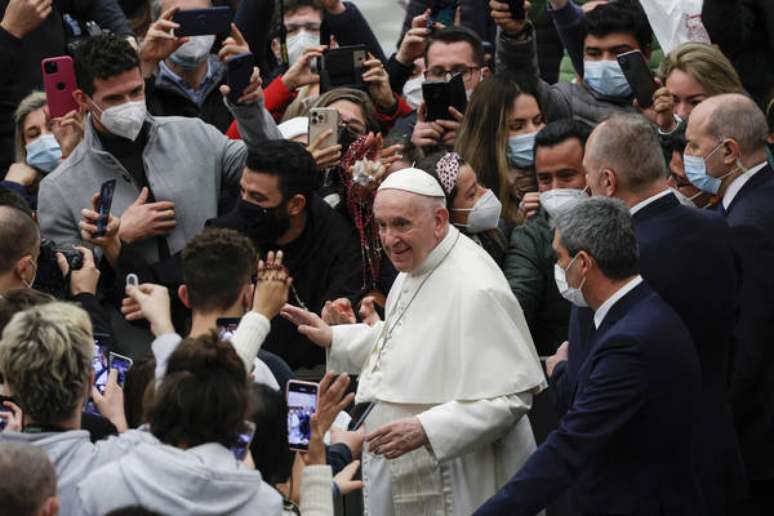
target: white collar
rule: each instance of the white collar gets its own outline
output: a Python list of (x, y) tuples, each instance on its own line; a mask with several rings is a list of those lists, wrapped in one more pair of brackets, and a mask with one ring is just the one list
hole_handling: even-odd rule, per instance
[(630, 208), (630, 213), (632, 216), (650, 204), (672, 193), (672, 191), (670, 188), (666, 188), (666, 189), (646, 199), (641, 201)]
[(753, 167), (732, 181), (723, 196), (722, 202), (723, 204), (723, 208), (727, 210), (730, 205), (733, 201), (735, 197), (743, 187), (753, 176), (767, 165), (767, 161), (763, 161), (763, 162)]
[(461, 232), (452, 225), (448, 224), (448, 231), (446, 235), (429, 254), (423, 263), (413, 271), (408, 274), (411, 276), (421, 276), (431, 271), (447, 256), (459, 237)]
[(595, 328), (598, 330), (607, 314), (614, 305), (617, 302), (641, 283), (642, 283), (643, 279), (640, 275), (638, 275), (620, 288), (612, 295), (595, 311), (594, 320)]

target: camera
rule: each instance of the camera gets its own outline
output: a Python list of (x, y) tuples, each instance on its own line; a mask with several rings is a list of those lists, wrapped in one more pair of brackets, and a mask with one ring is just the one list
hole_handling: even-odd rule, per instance
[(68, 264), (70, 272), (81, 270), (83, 266), (84, 262), (82, 253), (76, 249), (72, 248), (57, 248), (54, 242), (45, 238), (41, 244), (41, 252), (40, 256), (43, 261), (57, 263), (56, 254), (59, 253), (63, 254)]

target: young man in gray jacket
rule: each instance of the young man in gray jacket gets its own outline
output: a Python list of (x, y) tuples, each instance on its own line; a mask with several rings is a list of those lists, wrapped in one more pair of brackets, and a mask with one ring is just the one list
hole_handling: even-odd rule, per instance
[[(39, 197), (39, 218), (43, 235), (61, 245), (81, 241), (78, 225), (81, 210), (90, 206), (92, 196), (106, 180), (116, 179), (111, 211), (121, 217), (120, 232), (121, 242), (134, 246), (138, 255), (149, 264), (156, 263), (180, 251), (204, 226), (205, 221), (216, 216), (221, 191), (225, 188), (237, 188), (249, 146), (254, 146), (262, 140), (281, 137), (269, 114), (263, 109), (257, 71), (236, 105), (223, 98), (238, 122), (244, 141), (231, 141), (213, 127), (197, 119), (174, 117), (152, 117), (146, 112), (144, 84), (136, 51), (123, 39), (110, 35), (101, 35), (83, 42), (76, 60), (76, 72), (79, 88), (74, 95), (80, 106), (88, 112), (83, 141), (67, 159), (41, 183)], [(249, 49), (239, 34), (235, 31), (224, 43), (238, 53)], [(165, 45), (180, 46), (186, 39), (185, 38), (159, 38), (156, 43), (160, 48)]]

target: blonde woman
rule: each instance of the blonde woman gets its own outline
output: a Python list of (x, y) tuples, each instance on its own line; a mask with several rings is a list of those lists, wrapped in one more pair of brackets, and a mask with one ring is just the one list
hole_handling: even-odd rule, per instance
[(691, 42), (679, 46), (667, 55), (661, 65), (659, 72), (659, 78), (672, 95), (674, 113), (681, 122), (673, 134), (666, 137), (664, 144), (671, 174), (671, 185), (698, 206), (708, 208), (717, 204), (719, 198), (700, 191), (690, 183), (685, 175), (682, 156), (685, 145), (684, 133), (687, 120), (694, 107), (711, 96), (729, 93), (744, 93), (740, 78), (731, 63), (717, 47), (708, 44)]
[(495, 76), (482, 82), (472, 95), (459, 132), (455, 150), (476, 172), (480, 183), (495, 192), (503, 206), (502, 218), (505, 223), (507, 235), (509, 227), (522, 222), (522, 215), (518, 212), (519, 204), (526, 193), (538, 191), (533, 167), (534, 159), (533, 148), (535, 135), (545, 125), (541, 108), (535, 95), (522, 87), (508, 77)]

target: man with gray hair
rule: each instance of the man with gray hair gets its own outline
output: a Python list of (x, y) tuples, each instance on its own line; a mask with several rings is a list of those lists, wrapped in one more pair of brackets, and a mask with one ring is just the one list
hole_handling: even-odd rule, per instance
[(57, 478), (54, 469), (45, 452), (31, 444), (10, 442), (12, 443), (0, 443), (0, 476), (3, 480), (0, 484), (0, 507), (3, 513), (16, 516), (55, 516), (59, 509), (59, 501), (57, 495)]
[(734, 508), (738, 514), (769, 514), (774, 503), (774, 409), (774, 316), (774, 284), (770, 267), (774, 260), (774, 171), (767, 161), (768, 127), (766, 117), (751, 99), (738, 94), (713, 96), (701, 103), (692, 111), (686, 131), (685, 168), (688, 179), (701, 190), (722, 196), (717, 209), (725, 218), (732, 231), (743, 274), (740, 317), (735, 332), (735, 345), (730, 398), (750, 485), (750, 499), (743, 505)]
[(363, 453), (363, 474), (368, 514), (383, 516), (406, 516), (421, 515), (467, 516), (489, 497), (523, 464), (536, 445), (526, 414), (531, 406), (533, 394), (539, 393), (546, 383), (521, 309), (501, 270), (482, 248), (449, 224), (444, 192), (437, 180), (422, 170), (406, 169), (394, 172), (379, 186), (374, 205), (374, 216), (385, 253), (400, 272), (387, 297), (385, 320), (372, 325), (348, 324), (330, 327), (314, 314), (286, 304), (282, 314), (299, 327), (299, 331), (327, 350), (328, 369), (360, 374), (356, 403), (373, 403), (373, 409), (364, 422), (368, 447)]
[[(682, 205), (667, 184), (666, 168), (656, 131), (642, 116), (621, 114), (611, 117), (596, 128), (588, 140), (584, 162), (592, 194), (621, 199), (631, 213), (640, 253), (640, 270), (644, 279), (678, 314), (689, 330), (701, 364), (703, 389), (701, 399), (699, 432), (696, 436), (696, 469), (708, 508), (708, 515), (725, 515), (725, 507), (745, 494), (746, 480), (730, 406), (726, 394), (733, 330), (737, 322), (738, 290), (739, 282), (730, 229), (720, 215), (706, 210), (699, 210)], [(571, 313), (569, 347), (548, 360), (547, 369), (562, 412), (567, 409), (574, 392), (575, 377), (588, 353), (588, 332), (593, 316), (589, 310), (574, 308)]]
[(631, 217), (622, 201), (594, 197), (580, 202), (556, 218), (553, 246), (557, 257), (556, 278), (558, 289), (576, 306), (589, 306), (594, 313), (587, 358), (578, 372), (577, 387), (572, 404), (560, 423), (510, 482), (474, 514), (478, 516), (509, 514), (531, 516), (555, 500), (569, 487), (573, 512), (588, 514), (616, 513), (634, 515), (667, 514), (705, 514), (702, 498), (697, 488), (691, 446), (701, 390), (701, 372), (690, 334), (676, 313), (639, 276), (638, 248)]

